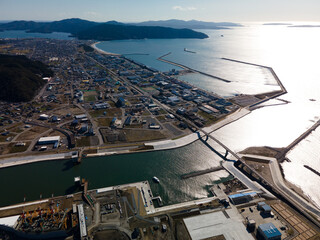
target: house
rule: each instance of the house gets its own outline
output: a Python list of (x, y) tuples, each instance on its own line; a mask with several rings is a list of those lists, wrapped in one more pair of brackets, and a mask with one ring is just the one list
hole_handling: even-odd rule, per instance
[(117, 102), (116, 103), (117, 108), (118, 107), (122, 107), (125, 106), (125, 99), (121, 97), (120, 96)]

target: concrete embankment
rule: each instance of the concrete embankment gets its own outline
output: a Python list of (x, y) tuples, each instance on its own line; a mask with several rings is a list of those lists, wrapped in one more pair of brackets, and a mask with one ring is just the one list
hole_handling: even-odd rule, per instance
[(76, 154), (72, 154), (75, 152), (70, 152), (66, 153), (55, 154), (41, 155), (33, 155), (21, 157), (9, 158), (1, 160), (0, 161), (0, 168), (12, 167), (13, 166), (26, 164), (44, 161), (57, 160), (67, 159), (76, 158), (78, 157), (78, 153), (76, 151)]
[(268, 71), (270, 71), (274, 78), (277, 82), (283, 92), (282, 94), (285, 93), (287, 93), (287, 90), (286, 89), (280, 80), (277, 75), (274, 71), (273, 68), (267, 66), (251, 63), (237, 60), (226, 58), (221, 58), (224, 60), (240, 63), (249, 65), (265, 68), (270, 70)]
[[(10, 167), (19, 165), (52, 160), (58, 160), (74, 158), (78, 158), (78, 150), (74, 150), (76, 151), (70, 152), (57, 154), (39, 155), (34, 155), (19, 157), (7, 158), (0, 161), (0, 168)], [(200, 139), (198, 133), (193, 133), (186, 136), (176, 139), (166, 140), (154, 142), (145, 143), (145, 146), (151, 146), (154, 148), (149, 150), (144, 150), (144, 152), (153, 151), (160, 151), (174, 149), (186, 146)], [(242, 108), (229, 115), (224, 119), (209, 127), (203, 129), (208, 133), (210, 133), (247, 115), (250, 111), (244, 108)], [(87, 154), (86, 158), (87, 157), (95, 157), (111, 155), (117, 154), (121, 154), (138, 153), (127, 149), (111, 149), (107, 150), (103, 149), (99, 150), (99, 148), (97, 153)], [(200, 132), (200, 137), (202, 137), (206, 134)]]

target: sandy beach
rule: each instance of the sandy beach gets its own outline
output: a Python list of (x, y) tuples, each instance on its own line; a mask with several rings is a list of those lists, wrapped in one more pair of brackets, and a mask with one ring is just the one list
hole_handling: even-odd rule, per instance
[(120, 54), (113, 53), (107, 52), (96, 47), (96, 44), (98, 44), (101, 42), (96, 42), (92, 44), (91, 45), (92, 49), (93, 48), (98, 52), (102, 54), (109, 55), (121, 56), (120, 55)]

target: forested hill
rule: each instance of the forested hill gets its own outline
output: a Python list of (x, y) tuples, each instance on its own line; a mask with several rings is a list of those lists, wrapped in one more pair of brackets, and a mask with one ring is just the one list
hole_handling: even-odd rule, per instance
[(35, 95), (38, 89), (44, 85), (45, 83), (41, 77), (53, 76), (53, 72), (44, 64), (38, 61), (32, 61), (24, 56), (18, 56), (4, 55), (0, 54), (0, 100), (5, 101), (13, 102), (30, 101)]
[(86, 40), (93, 39), (101, 41), (113, 40), (136, 39), (163, 39), (186, 38), (190, 38), (203, 39), (208, 37), (206, 34), (188, 29), (178, 29), (163, 27), (136, 26), (124, 25), (106, 24), (102, 24), (77, 33), (74, 35), (80, 39)]
[(209, 37), (206, 34), (189, 29), (176, 29), (167, 27), (151, 26), (135, 26), (114, 21), (110, 21), (105, 23), (94, 22), (75, 18), (72, 19), (67, 19), (59, 21), (47, 22), (21, 21), (16, 21), (0, 24), (0, 31), (9, 30), (24, 30), (28, 32), (50, 33), (53, 32), (65, 32), (70, 33), (80, 39), (105, 40), (139, 39), (150, 38), (162, 38), (160, 39), (169, 38), (196, 38), (201, 39)]

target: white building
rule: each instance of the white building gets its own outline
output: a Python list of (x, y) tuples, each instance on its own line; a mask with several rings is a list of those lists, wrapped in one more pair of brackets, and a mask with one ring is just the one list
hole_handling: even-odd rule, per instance
[(234, 209), (228, 209), (228, 210), (209, 213), (205, 214), (201, 214), (196, 216), (183, 219), (185, 225), (188, 231), (189, 235), (189, 239), (196, 240), (207, 239), (221, 235), (223, 235), (226, 240), (254, 240), (250, 233), (247, 232), (245, 227), (241, 220), (243, 220), (240, 214)]
[(59, 136), (53, 136), (51, 137), (42, 137), (38, 140), (37, 144), (40, 145), (54, 144), (54, 148), (57, 148), (60, 142), (61, 137)]

